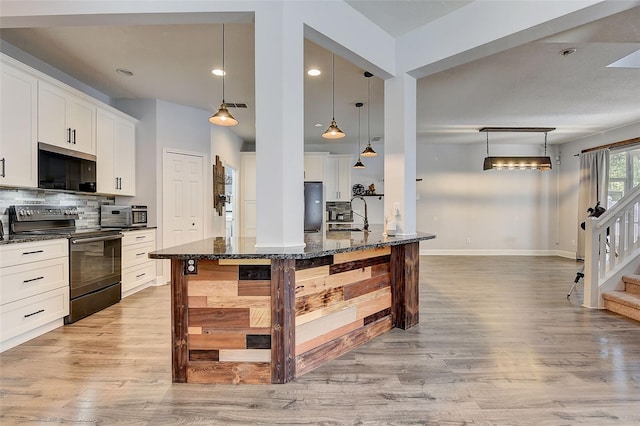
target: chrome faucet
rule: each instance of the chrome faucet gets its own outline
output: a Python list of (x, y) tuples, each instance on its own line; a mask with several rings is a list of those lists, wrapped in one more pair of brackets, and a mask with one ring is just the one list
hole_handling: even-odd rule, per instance
[[(351, 201), (350, 201), (352, 214), (353, 213), (361, 217), (363, 217), (364, 221), (363, 229), (368, 232), (369, 230), (368, 215), (367, 204), (364, 198), (364, 197), (358, 195), (353, 197), (352, 197)], [(361, 199), (363, 201), (365, 210), (364, 211), (364, 216), (363, 216), (358, 213), (353, 211), (352, 203), (355, 198)]]

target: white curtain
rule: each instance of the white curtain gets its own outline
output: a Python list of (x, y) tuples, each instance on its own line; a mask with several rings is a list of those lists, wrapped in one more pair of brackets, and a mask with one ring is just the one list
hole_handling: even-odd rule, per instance
[[(609, 149), (604, 149), (580, 154), (580, 174), (578, 204), (578, 225), (584, 222), (588, 216), (587, 208), (594, 207), (599, 200), (603, 208), (608, 208), (607, 198), (608, 188)], [(578, 233), (576, 257), (579, 259), (584, 259), (585, 248), (584, 243), (585, 239), (584, 230), (579, 228)]]

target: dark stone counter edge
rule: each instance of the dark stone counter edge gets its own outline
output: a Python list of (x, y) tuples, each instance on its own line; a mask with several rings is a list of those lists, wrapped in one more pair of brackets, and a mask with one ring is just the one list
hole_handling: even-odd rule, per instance
[(190, 247), (196, 248), (198, 244), (210, 240), (214, 241), (214, 238), (207, 239), (170, 248), (159, 250), (149, 253), (149, 258), (156, 259), (176, 259), (180, 260), (195, 259), (206, 259), (210, 260), (217, 259), (307, 259), (336, 254), (382, 247), (402, 245), (436, 238), (435, 234), (429, 234), (419, 233), (415, 236), (403, 237), (386, 237), (393, 239), (371, 243), (361, 244), (349, 247), (330, 249), (315, 249), (307, 245), (304, 249), (297, 249), (305, 252), (294, 252), (294, 249), (283, 248), (278, 252), (279, 249), (264, 249), (264, 252), (258, 252), (259, 248), (255, 248), (256, 252), (234, 253), (202, 253), (197, 250), (189, 250)]
[[(0, 246), (4, 245), (20, 243), (34, 242), (50, 240), (59, 239), (66, 239), (66, 237), (61, 235), (38, 235), (24, 236), (6, 235), (5, 233), (4, 239), (0, 240)], [(120, 232), (124, 233), (134, 231), (148, 230), (153, 229), (157, 229), (157, 226), (151, 226), (147, 227), (125, 228), (120, 229)]]

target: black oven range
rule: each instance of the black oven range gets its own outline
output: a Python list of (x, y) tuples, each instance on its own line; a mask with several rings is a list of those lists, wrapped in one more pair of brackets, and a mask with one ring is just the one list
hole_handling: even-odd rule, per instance
[(76, 228), (75, 220), (80, 218), (76, 206), (64, 206), (34, 204), (9, 206), (9, 233), (15, 235), (58, 235), (69, 240), (70, 313), (64, 320), (65, 324), (70, 324), (121, 301), (121, 243), (122, 235), (118, 229), (88, 228)]

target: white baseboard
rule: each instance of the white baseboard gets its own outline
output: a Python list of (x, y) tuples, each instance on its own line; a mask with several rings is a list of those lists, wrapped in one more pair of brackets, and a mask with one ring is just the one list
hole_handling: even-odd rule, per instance
[(511, 250), (507, 249), (489, 250), (485, 249), (471, 250), (460, 249), (442, 250), (421, 249), (420, 251), (420, 255), (431, 256), (557, 256), (573, 258), (575, 259), (575, 253), (564, 252), (552, 250)]

